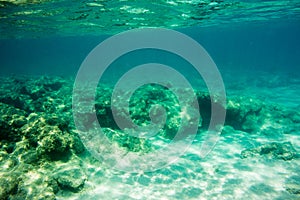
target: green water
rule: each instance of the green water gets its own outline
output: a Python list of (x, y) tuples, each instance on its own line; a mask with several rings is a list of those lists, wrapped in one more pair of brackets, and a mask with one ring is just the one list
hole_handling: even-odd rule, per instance
[(239, 22), (260, 21), (267, 21), (271, 19), (288, 19), (293, 20), (299, 18), (299, 7), (300, 2), (296, 0), (288, 1), (260, 1), (256, 0), (246, 1), (218, 1), (206, 0), (172, 1), (160, 0), (148, 2), (135, 0), (135, 1), (75, 1), (66, 1), (62, 0), (54, 1), (43, 0), (39, 1), (13, 0), (5, 0), (0, 2), (1, 16), (1, 38), (45, 37), (64, 36), (115, 34), (125, 30), (136, 28), (147, 27), (182, 28), (196, 26), (201, 26), (226, 25), (231, 26), (235, 23)]

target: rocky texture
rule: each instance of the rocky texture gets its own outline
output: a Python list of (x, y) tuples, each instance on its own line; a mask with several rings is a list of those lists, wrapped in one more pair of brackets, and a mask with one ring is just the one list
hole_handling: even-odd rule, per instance
[(8, 198), (10, 194), (12, 194), (16, 192), (18, 185), (18, 183), (19, 181), (17, 176), (12, 176), (2, 175), (0, 178), (0, 186), (1, 184), (0, 191), (0, 199), (3, 200)]
[(60, 188), (65, 189), (72, 190), (70, 191), (76, 192), (80, 191), (84, 186), (84, 184), (86, 180), (86, 176), (82, 171), (80, 168), (75, 168), (73, 169), (61, 170), (57, 172), (54, 176), (54, 177), (58, 184)]
[[(110, 101), (111, 95), (104, 95), (107, 94), (111, 94), (112, 90), (108, 89), (99, 88), (96, 102), (96, 111), (99, 122), (102, 126), (115, 129), (118, 126), (114, 123), (112, 112), (116, 113), (117, 117), (124, 122), (130, 125), (130, 121), (139, 126), (144, 127), (153, 124), (159, 124), (165, 121), (162, 134), (171, 140), (177, 133), (181, 126), (183, 131), (187, 132), (190, 126), (198, 120), (196, 120), (198, 110), (190, 105), (195, 102), (189, 102), (190, 96), (188, 96), (188, 90), (180, 89), (182, 91), (178, 91), (182, 96), (186, 95), (185, 102), (179, 102), (186, 107), (181, 108), (177, 98), (171, 91), (164, 87), (154, 84), (150, 84), (142, 87), (135, 91), (131, 97), (129, 103), (129, 112), (130, 116), (126, 115), (121, 105), (116, 101), (112, 107)], [(119, 101), (125, 100), (121, 97), (128, 95), (129, 92), (125, 91), (120, 97)], [(200, 116), (198, 123), (200, 126), (202, 120)], [(164, 111), (166, 115), (165, 118), (161, 116)], [(165, 110), (161, 111), (161, 106)], [(102, 92), (106, 90), (106, 94)], [(129, 125), (127, 128), (131, 128)]]
[(0, 199), (55, 199), (55, 194), (58, 190), (55, 186), (56, 182), (48, 175), (49, 171), (46, 169), (41, 171), (36, 163), (29, 164), (25, 162), (21, 159), (19, 160), (17, 156), (1, 151), (0, 154), (0, 167), (1, 165), (0, 174)]
[(137, 152), (141, 152), (146, 153), (152, 150), (151, 144), (147, 139), (135, 137), (128, 134), (130, 133), (118, 130), (113, 130), (109, 128), (103, 128), (103, 131), (104, 133), (112, 142), (117, 143), (120, 147), (124, 148), (128, 151)]
[[(63, 171), (55, 161), (48, 162), (47, 160), (43, 160), (32, 157), (35, 155), (22, 154), (20, 159), (13, 155), (1, 152), (0, 157), (0, 194), (0, 199), (46, 199), (44, 200), (52, 199), (56, 199), (55, 194), (61, 190), (79, 191), (82, 187), (86, 179), (85, 174), (77, 167), (78, 163), (78, 157), (74, 157), (67, 162), (76, 170), (70, 170), (64, 169)], [(29, 154), (34, 153), (31, 150)], [(55, 177), (53, 174), (59, 175)], [(70, 185), (71, 189), (68, 188)]]
[(51, 178), (46, 174), (32, 171), (30, 171), (25, 175), (21, 175), (20, 181), (18, 184), (17, 190), (15, 192), (10, 198), (13, 199), (34, 199), (55, 200), (55, 194), (58, 190), (57, 189), (57, 183)]
[(62, 88), (63, 85), (66, 84), (66, 81), (60, 78), (51, 78), (44, 76), (37, 78), (19, 77), (1, 78), (4, 87), (0, 90), (0, 102), (7, 104), (25, 111), (29, 114), (29, 113), (34, 112), (47, 112), (60, 111), (58, 110), (64, 108), (68, 105), (72, 105), (64, 100), (71, 100), (66, 97), (72, 98), (70, 95), (65, 96), (66, 89), (70, 91), (71, 88), (67, 87)]
[(26, 138), (28, 142), (28, 148), (30, 149), (35, 148), (39, 156), (40, 155), (48, 155), (54, 157), (63, 154), (67, 154), (69, 150), (73, 150), (77, 153), (83, 152), (83, 145), (79, 143), (78, 136), (71, 132), (68, 126), (68, 122), (63, 119), (60, 119), (56, 114), (50, 115), (46, 115), (30, 114), (28, 117), (28, 123), (21, 128), (21, 130)]
[(228, 99), (226, 114), (226, 119), (225, 124), (231, 126), (235, 129), (245, 131), (251, 133), (257, 133), (266, 135), (275, 134), (288, 134), (296, 131), (300, 126), (300, 114), (296, 110), (288, 109), (280, 107), (275, 104), (266, 104), (258, 99), (254, 99), (250, 97), (236, 97)]
[(298, 157), (296, 151), (290, 142), (278, 143), (272, 142), (274, 143), (265, 144), (256, 148), (248, 149), (242, 151), (241, 154), (241, 158), (254, 157), (261, 156), (265, 156), (269, 158), (276, 159), (280, 159), (285, 160), (285, 161), (294, 159)]
[(0, 116), (1, 114), (0, 121), (0, 127), (1, 131), (0, 134), (0, 138), (1, 142), (5, 141), (6, 142), (15, 142), (20, 140), (21, 139), (21, 135), (18, 129), (27, 123), (26, 114), (24, 111), (9, 105), (0, 102)]
[[(85, 155), (85, 149), (74, 126), (72, 116), (72, 87), (73, 81), (56, 77), (9, 77), (1, 78), (0, 105), (0, 195), (1, 199), (55, 199), (55, 194), (64, 190), (75, 192), (82, 190), (87, 179), (85, 172), (80, 167), (80, 161)], [(155, 85), (146, 85), (135, 92), (129, 102), (130, 117), (122, 115), (120, 111), (120, 117), (125, 120), (131, 120), (137, 125), (144, 127), (152, 122), (159, 123), (165, 120), (159, 117), (161, 110), (154, 105), (159, 105), (166, 110), (166, 122), (161, 130), (155, 132), (150, 129), (143, 130), (146, 134), (150, 133), (162, 139), (158, 142), (168, 143), (176, 134), (181, 125), (184, 130), (188, 130), (196, 115), (197, 110), (193, 107), (185, 107), (181, 108), (175, 95), (166, 88)], [(228, 100), (227, 107), (227, 115), (223, 134), (228, 135), (237, 130), (249, 134), (269, 136), (288, 134), (294, 133), (299, 130), (300, 115), (297, 111), (289, 110), (273, 105), (267, 105), (259, 100), (243, 97), (233, 97)], [(122, 130), (117, 126), (113, 118), (112, 109), (123, 110), (118, 104), (112, 106), (110, 101), (112, 88), (106, 85), (102, 85), (97, 88), (95, 107), (97, 119), (82, 119), (88, 121), (99, 122), (105, 134), (109, 140), (127, 151), (138, 153), (147, 153), (155, 149), (157, 144), (151, 143), (154, 141), (133, 136), (129, 128)], [(292, 160), (298, 158), (297, 152), (289, 142), (283, 143), (266, 143), (256, 148), (243, 150), (240, 157), (244, 158), (262, 156), (266, 158), (285, 160)], [(212, 99), (208, 94), (196, 90), (201, 116), (198, 126), (203, 129), (207, 128), (210, 121), (211, 111), (211, 102), (220, 109), (226, 109), (216, 99)], [(287, 183), (286, 187), (289, 192), (297, 194), (299, 190), (294, 183)], [(62, 163), (73, 168), (61, 168)], [(190, 103), (186, 97), (183, 103)], [(86, 113), (82, 113), (86, 117), (90, 116)], [(182, 90), (182, 94), (188, 91)], [(86, 98), (82, 92), (82, 98)]]
[(57, 78), (42, 77), (38, 78), (20, 77), (11, 77), (7, 78), (1, 78), (2, 83), (2, 87), (0, 91), (0, 161), (0, 199), (55, 199), (55, 195), (59, 190), (58, 181), (50, 176), (56, 170), (56, 161), (67, 161), (71, 159), (80, 159), (76, 156), (83, 153), (85, 149), (73, 127), (72, 123), (71, 106), (71, 86), (66, 84), (66, 80), (56, 77)]

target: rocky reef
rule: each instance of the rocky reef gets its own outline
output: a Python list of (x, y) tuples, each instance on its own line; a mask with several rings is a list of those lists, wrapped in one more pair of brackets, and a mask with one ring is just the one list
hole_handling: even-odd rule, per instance
[[(84, 168), (82, 163), (89, 155), (81, 141), (74, 124), (72, 116), (72, 96), (73, 80), (60, 77), (5, 77), (1, 77), (0, 103), (0, 199), (56, 199), (56, 194), (65, 192), (76, 193), (83, 191), (88, 180), (89, 169)], [(216, 104), (221, 109), (227, 109), (227, 115), (222, 135), (229, 135), (236, 130), (253, 134), (267, 136), (290, 134), (300, 129), (300, 114), (296, 111), (267, 104), (257, 99), (242, 97), (229, 97), (226, 107), (213, 100), (206, 92), (196, 91), (201, 117), (198, 125), (200, 134), (208, 126), (211, 115), (211, 103)], [(183, 117), (194, 118), (193, 114), (189, 115), (182, 115), (182, 109), (179, 105), (175, 96), (165, 88), (153, 85), (149, 85), (136, 91), (130, 100), (129, 105), (130, 116), (134, 123), (141, 126), (149, 124), (151, 120), (149, 114), (152, 105), (159, 104), (164, 107), (167, 115), (166, 123), (161, 131), (157, 133), (163, 140), (171, 141), (181, 125), (188, 128), (191, 124), (182, 124)], [(132, 136), (117, 126), (113, 118), (112, 109), (110, 99), (112, 92), (112, 87), (105, 85), (98, 86), (95, 104), (96, 116), (108, 139), (127, 151), (139, 153), (145, 153), (155, 150), (156, 146), (149, 140)], [(299, 159), (299, 154), (293, 146), (291, 141), (283, 141), (282, 143), (274, 142), (262, 143), (258, 146), (241, 151), (241, 159), (251, 159), (264, 156), (269, 159), (287, 161)], [(295, 187), (295, 181), (289, 181), (286, 190), (299, 195), (299, 187)], [(194, 113), (193, 107), (188, 113)], [(92, 163), (97, 161), (89, 159)], [(114, 105), (117, 110), (119, 105)]]
[[(19, 77), (1, 78), (3, 84), (0, 93), (0, 113), (1, 111), (0, 126), (1, 130), (0, 137), (0, 182), (1, 186), (0, 195), (1, 199), (55, 199), (55, 195), (61, 188), (65, 188), (77, 191), (84, 186), (85, 178), (84, 173), (78, 173), (73, 170), (80, 170), (79, 166), (69, 170), (67, 168), (63, 173), (58, 170), (56, 161), (62, 161), (67, 162), (75, 158), (86, 150), (80, 140), (78, 135), (73, 132), (71, 110), (71, 104), (70, 97), (71, 88), (66, 84), (66, 80), (57, 77), (50, 79), (46, 77), (37, 78)], [(82, 179), (79, 185), (77, 182)], [(63, 181), (67, 179), (70, 181)]]

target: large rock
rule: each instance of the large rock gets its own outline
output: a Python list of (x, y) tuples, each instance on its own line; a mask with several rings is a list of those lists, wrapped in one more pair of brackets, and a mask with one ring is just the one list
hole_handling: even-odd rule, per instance
[(81, 153), (84, 151), (84, 147), (81, 142), (77, 134), (69, 129), (67, 122), (62, 118), (59, 117), (55, 114), (49, 115), (51, 114), (44, 114), (42, 115), (33, 113), (29, 115), (27, 124), (23, 126), (21, 130), (28, 141), (28, 145), (30, 149), (36, 149), (38, 155), (47, 155), (53, 158), (70, 153), (70, 150), (74, 150), (75, 153)]
[(66, 132), (61, 130), (57, 125), (49, 125), (49, 123), (47, 123), (47, 117), (52, 117), (47, 115), (42, 116), (37, 114), (31, 114), (28, 118), (28, 123), (22, 127), (21, 131), (22, 130), (25, 136), (28, 140), (29, 142), (30, 148), (37, 148), (38, 153), (41, 154), (48, 154), (63, 153), (69, 150), (71, 139), (70, 135)]
[(130, 93), (125, 91), (117, 97), (118, 98), (111, 107), (113, 112), (120, 121), (129, 129), (133, 129), (131, 122), (141, 127), (145, 127), (154, 124), (158, 126), (162, 126), (163, 131), (161, 133), (165, 138), (173, 139), (177, 135), (179, 130), (181, 130), (185, 138), (190, 132), (190, 127), (198, 127), (202, 122), (201, 118), (198, 111), (196, 99), (191, 99), (190, 95), (193, 91), (186, 89), (177, 88), (173, 90), (178, 92), (177, 93), (181, 95), (181, 103), (173, 92), (167, 88), (161, 86), (148, 84), (135, 91), (129, 100), (129, 115), (124, 111), (123, 102), (128, 100)]
[(85, 182), (87, 178), (86, 176), (81, 169), (77, 168), (75, 168), (73, 169), (61, 170), (54, 175), (54, 178), (57, 182), (61, 189), (64, 189), (69, 190), (73, 192), (77, 192), (81, 190), (84, 186)]

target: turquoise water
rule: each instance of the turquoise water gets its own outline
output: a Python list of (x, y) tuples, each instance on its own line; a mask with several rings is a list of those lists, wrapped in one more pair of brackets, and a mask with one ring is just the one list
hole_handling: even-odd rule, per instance
[[(0, 105), (0, 199), (300, 199), (300, 190), (300, 72), (300, 1), (226, 1), (201, 0), (185, 1), (60, 1), (8, 1), (0, 1), (0, 64), (1, 68)], [(90, 77), (78, 83), (79, 71), (90, 60), (89, 53), (99, 44), (114, 35), (129, 30), (146, 27), (171, 29), (185, 34), (202, 45), (216, 65), (224, 84), (226, 99), (222, 101), (222, 91), (211, 92), (203, 75), (199, 73), (187, 59), (163, 50), (147, 48), (126, 53), (112, 62), (103, 74), (95, 90)], [(155, 73), (148, 72), (123, 84), (120, 91), (114, 93), (116, 84), (129, 72), (138, 66), (146, 63), (159, 63), (170, 67), (185, 77), (191, 88), (186, 86), (173, 72), (162, 69)], [(210, 123), (213, 119), (213, 105), (221, 112), (226, 111), (225, 123), (216, 123), (212, 130), (208, 131)], [(121, 40), (116, 45), (107, 47), (107, 52), (117, 52), (126, 42)], [(145, 80), (147, 84), (130, 93), (128, 87)], [(159, 81), (149, 84), (150, 77), (160, 77)], [(97, 57), (101, 64), (105, 59), (104, 52)], [(127, 124), (131, 121), (140, 128), (135, 129)], [(184, 45), (181, 41), (174, 40), (170, 43)], [(167, 149), (174, 142), (176, 149)], [(99, 131), (96, 124), (101, 126), (102, 136)], [(219, 84), (216, 76), (212, 83)], [(95, 69), (88, 77), (98, 73)], [(182, 129), (183, 135), (175, 137)], [(215, 139), (210, 135), (216, 131)], [(101, 135), (100, 140), (93, 134)], [(128, 107), (128, 117), (124, 105)], [(154, 165), (163, 163), (159, 168)], [(186, 48), (192, 55), (191, 48)], [(166, 118), (160, 114), (165, 112)], [(209, 67), (207, 71), (213, 73)]]

